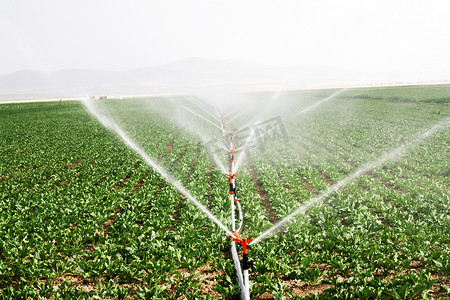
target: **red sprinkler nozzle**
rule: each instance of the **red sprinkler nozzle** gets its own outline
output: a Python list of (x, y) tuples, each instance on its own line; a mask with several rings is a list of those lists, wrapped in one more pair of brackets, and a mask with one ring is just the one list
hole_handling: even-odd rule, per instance
[(230, 152), (231, 163), (232, 162), (234, 162), (234, 155), (237, 150), (236, 149), (232, 149)]
[(243, 238), (239, 240), (239, 244), (243, 247), (243, 252), (244, 254), (248, 254), (248, 242), (249, 244), (252, 240), (253, 242), (253, 238), (248, 239), (244, 238)]
[(237, 177), (238, 173), (233, 173), (235, 174), (230, 173), (225, 175), (228, 177), (229, 177), (230, 181), (229, 180), (230, 188), (229, 194), (235, 194), (235, 190), (233, 182), (234, 179), (236, 179), (236, 175)]
[(233, 173), (235, 174), (229, 173), (227, 173), (226, 176), (230, 178), (230, 182), (232, 182), (232, 180), (236, 179), (236, 178), (238, 174), (239, 173)]
[(232, 141), (234, 132), (229, 132), (228, 134), (230, 137), (231, 142)]
[(242, 260), (243, 265), (243, 269), (246, 270), (253, 266), (253, 261), (249, 261), (248, 256), (248, 247), (249, 249), (248, 242), (249, 244), (252, 240), (253, 242), (253, 238), (248, 239), (244, 238), (233, 238), (233, 242), (234, 241), (243, 247), (243, 262)]

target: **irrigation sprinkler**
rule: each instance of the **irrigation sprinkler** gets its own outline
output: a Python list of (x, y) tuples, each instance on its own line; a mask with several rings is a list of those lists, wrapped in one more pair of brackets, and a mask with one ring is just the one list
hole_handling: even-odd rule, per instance
[[(253, 240), (251, 239), (240, 238), (244, 225), (244, 221), (242, 207), (237, 195), (236, 184), (237, 172), (233, 172), (235, 168), (235, 154), (238, 150), (233, 148), (233, 131), (226, 133), (226, 124), (222, 114), (220, 114), (221, 134), (222, 132), (223, 141), (226, 148), (230, 149), (228, 154), (229, 160), (230, 173), (225, 174), (229, 180), (229, 198), (231, 209), (231, 219), (232, 235), (228, 236), (231, 238), (231, 250), (239, 284), (240, 285), (241, 297), (244, 300), (250, 300), (249, 281), (249, 269), (252, 264), (248, 259), (248, 243)], [(238, 253), (236, 247), (236, 243), (240, 244), (243, 248), (243, 254), (242, 269), (239, 259)], [(236, 228), (236, 206), (238, 209), (239, 224)], [(226, 138), (227, 134), (230, 137), (228, 142)]]
[(244, 238), (236, 237), (232, 240), (243, 247), (243, 252), (242, 267), (244, 280), (242, 289), (244, 290), (244, 298), (245, 300), (250, 299), (249, 280), (249, 269), (254, 267), (253, 266), (254, 262), (249, 260), (248, 255), (248, 250), (250, 246), (247, 244), (249, 243), (254, 239), (252, 238), (248, 239)]
[[(249, 269), (253, 267), (253, 262), (249, 260), (248, 254), (249, 244), (253, 241), (253, 237), (249, 239), (241, 237), (244, 225), (243, 210), (239, 199), (237, 195), (236, 180), (238, 175), (237, 170), (243, 158), (242, 153), (235, 161), (236, 152), (245, 152), (251, 142), (262, 138), (279, 129), (286, 138), (288, 138), (280, 117), (276, 117), (265, 121), (259, 122), (252, 126), (236, 131), (227, 132), (226, 125), (222, 112), (217, 108), (219, 115), (218, 121), (220, 122), (220, 126), (214, 126), (220, 129), (222, 136), (224, 147), (219, 147), (228, 151), (230, 173), (224, 172), (229, 181), (229, 197), (231, 212), (231, 233), (229, 237), (231, 240), (231, 251), (240, 287), (241, 294), (241, 298), (245, 300), (250, 299)], [(233, 138), (238, 131), (244, 131), (247, 129), (251, 129), (249, 136), (245, 138), (244, 143), (237, 148), (233, 148)], [(242, 262), (239, 261), (238, 252), (235, 245), (238, 244), (243, 248)], [(239, 222), (238, 226), (236, 226), (236, 207), (238, 214)], [(269, 126), (272, 122), (276, 122), (275, 126)], [(266, 125), (265, 129), (259, 128)], [(212, 144), (216, 142), (213, 138)], [(189, 112), (193, 112), (186, 108)]]
[[(229, 150), (230, 173), (225, 173), (229, 180), (229, 196), (231, 208), (232, 230), (233, 236), (229, 235), (232, 240), (231, 245), (231, 249), (234, 263), (241, 291), (241, 298), (245, 300), (250, 299), (249, 282), (249, 269), (252, 265), (248, 258), (248, 243), (252, 241), (253, 239), (240, 238), (244, 227), (244, 223), (242, 207), (237, 196), (236, 181), (238, 173), (233, 173), (235, 166), (235, 157), (236, 149)], [(243, 252), (242, 269), (240, 264), (235, 242), (243, 247)], [(239, 224), (236, 228), (236, 206), (238, 209)], [(230, 133), (230, 143), (232, 146), (232, 141), (233, 133)]]
[(229, 173), (225, 175), (228, 177), (229, 177), (229, 184), (230, 188), (229, 193), (230, 195), (234, 195), (235, 193), (235, 184), (234, 182), (238, 173), (233, 173), (235, 174)]
[(225, 130), (226, 124), (222, 116), (220, 116), (221, 131), (224, 138), (226, 134), (226, 132)]
[[(222, 113), (218, 108), (220, 126), (214, 126), (219, 128), (221, 132), (224, 145), (222, 148), (228, 152), (229, 164), (230, 172), (225, 174), (229, 181), (229, 198), (231, 209), (231, 233), (229, 237), (231, 240), (231, 250), (239, 284), (241, 293), (241, 298), (245, 300), (250, 299), (249, 269), (253, 267), (253, 261), (250, 262), (248, 252), (250, 247), (249, 244), (253, 241), (253, 237), (248, 239), (241, 237), (244, 225), (243, 210), (239, 199), (237, 195), (236, 181), (238, 174), (236, 171), (243, 158), (242, 153), (239, 157), (237, 161), (235, 161), (236, 152), (240, 151), (244, 151), (249, 147), (249, 143), (254, 140), (265, 136), (274, 131), (276, 128), (281, 126), (282, 131), (286, 136), (284, 128), (281, 123), (281, 118), (277, 117), (266, 121), (260, 122), (249, 128), (253, 129), (249, 136), (245, 138), (244, 143), (237, 148), (233, 148), (233, 139), (236, 131), (226, 132), (226, 124)], [(258, 130), (257, 126), (267, 125), (267, 124), (277, 120), (277, 126), (273, 126), (265, 130)], [(242, 247), (243, 254), (242, 257), (242, 263), (239, 259), (236, 243)], [(236, 207), (238, 214), (239, 222), (238, 226), (236, 226)]]
[(237, 149), (232, 149), (229, 154), (230, 158), (230, 163), (233, 170), (233, 166), (231, 165), (233, 165), (235, 161), (234, 154), (236, 153)]
[(234, 132), (232, 131), (228, 133), (230, 141), (231, 146), (233, 142), (233, 138)]

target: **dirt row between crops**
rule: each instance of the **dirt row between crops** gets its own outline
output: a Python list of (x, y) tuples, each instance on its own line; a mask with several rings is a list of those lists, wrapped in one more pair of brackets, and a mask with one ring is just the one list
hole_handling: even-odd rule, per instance
[(247, 155), (246, 159), (247, 161), (247, 165), (249, 172), (252, 177), (255, 187), (259, 196), (265, 207), (266, 214), (271, 222), (273, 224), (277, 223), (278, 220), (276, 216), (276, 211), (272, 204), (268, 199), (268, 193), (264, 190), (263, 186), (258, 180), (258, 175), (254, 168), (249, 156)]

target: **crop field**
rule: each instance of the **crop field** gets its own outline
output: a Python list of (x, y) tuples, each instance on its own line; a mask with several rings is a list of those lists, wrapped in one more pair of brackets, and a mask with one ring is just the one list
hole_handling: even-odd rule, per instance
[[(420, 86), (250, 93), (228, 105), (227, 101), (182, 95), (87, 101), (95, 106), (96, 118), (78, 101), (0, 104), (0, 299), (37, 298), (70, 299), (240, 299), (240, 293), (228, 235), (171, 182), (177, 181), (227, 228), (231, 225), (228, 180), (222, 169), (228, 170), (228, 153), (220, 148), (222, 135), (213, 117), (220, 105), (228, 130), (236, 130), (235, 143), (246, 145), (237, 152), (237, 186), (245, 224), (242, 235), (255, 240), (248, 252), (255, 265), (250, 271), (251, 299), (435, 299), (450, 297), (450, 85)], [(144, 152), (167, 173), (164, 177), (142, 157)], [(139, 148), (134, 150), (118, 132), (124, 132)], [(281, 224), (276, 230), (268, 232), (275, 224)], [(250, 140), (254, 132), (263, 133)]]

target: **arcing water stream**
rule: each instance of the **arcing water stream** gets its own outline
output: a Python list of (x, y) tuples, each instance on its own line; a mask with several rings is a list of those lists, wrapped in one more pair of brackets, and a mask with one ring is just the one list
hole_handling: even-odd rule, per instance
[(220, 127), (211, 121), (207, 119), (195, 112), (184, 106), (183, 107), (183, 108), (192, 114), (207, 122), (215, 127), (219, 129), (221, 129)]
[(144, 150), (137, 145), (126, 133), (126, 132), (113, 121), (100, 113), (91, 100), (82, 100), (83, 105), (85, 106), (89, 113), (95, 117), (99, 122), (107, 128), (115, 132), (124, 142), (128, 146), (133, 150), (150, 166), (160, 174), (160, 175), (174, 186), (194, 204), (203, 212), (215, 223), (222, 229), (223, 229), (228, 236), (233, 236), (232, 232), (228, 229), (204, 206), (197, 200), (184, 188), (180, 182), (171, 176), (158, 164), (147, 155)]
[(353, 173), (330, 187), (326, 191), (314, 198), (308, 201), (286, 217), (260, 235), (260, 236), (254, 239), (252, 243), (257, 243), (278, 229), (284, 224), (292, 219), (299, 214), (305, 212), (306, 209), (318, 202), (326, 198), (331, 194), (355, 178), (376, 168), (388, 161), (394, 161), (404, 155), (423, 142), (429, 137), (435, 133), (445, 128), (450, 126), (450, 118), (447, 118), (430, 128), (407, 143), (394, 149), (380, 157), (380, 158), (359, 168)]
[(198, 107), (208, 114), (209, 115), (215, 120), (220, 122), (220, 120), (214, 115), (210, 112), (198, 101), (194, 99), (195, 98), (191, 96), (186, 98), (193, 103)]
[(348, 89), (346, 88), (344, 88), (334, 93), (328, 97), (322, 100), (321, 100), (297, 113), (296, 116), (300, 115), (314, 109), (315, 108), (321, 104), (325, 102), (333, 99), (340, 94), (346, 90)]

